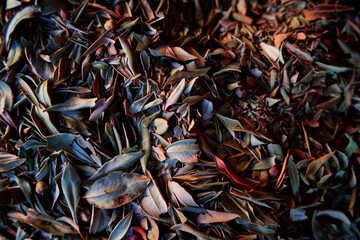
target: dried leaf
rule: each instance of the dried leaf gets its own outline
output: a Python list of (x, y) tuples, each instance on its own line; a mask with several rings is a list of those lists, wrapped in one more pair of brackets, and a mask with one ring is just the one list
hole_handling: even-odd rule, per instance
[(72, 97), (64, 102), (64, 103), (57, 104), (50, 107), (45, 110), (48, 111), (58, 111), (56, 112), (71, 111), (78, 110), (86, 108), (90, 108), (95, 107), (97, 98), (84, 98)]
[(79, 177), (77, 173), (73, 167), (72, 168), (71, 164), (67, 164), (64, 171), (63, 172), (61, 182), (62, 189), (65, 196), (66, 201), (70, 210), (73, 219), (76, 225), (78, 223), (77, 216), (77, 209), (78, 203), (80, 199), (80, 192), (81, 182)]
[(88, 180), (92, 181), (97, 180), (103, 177), (104, 177), (110, 173), (116, 171), (126, 171), (130, 169), (135, 163), (143, 154), (142, 152), (133, 152), (135, 153), (131, 153), (121, 154), (116, 156), (112, 159), (105, 163), (101, 168), (97, 170), (97, 172), (88, 179)]
[(90, 188), (84, 197), (89, 203), (94, 205), (99, 208), (115, 208), (130, 202), (141, 195), (145, 191), (146, 187), (150, 181), (147, 177), (135, 173), (131, 173), (113, 172), (107, 176), (95, 182)]
[(239, 215), (232, 213), (222, 212), (210, 210), (206, 210), (206, 213), (204, 214), (200, 214), (197, 219), (197, 222), (200, 223), (206, 224), (211, 223), (221, 222), (222, 223), (230, 221), (239, 217), (240, 217)]
[(173, 89), (171, 94), (168, 98), (165, 104), (164, 108), (165, 110), (170, 106), (176, 103), (178, 103), (177, 102), (181, 96), (185, 88), (185, 79), (182, 79), (180, 83)]
[(198, 145), (197, 143), (196, 145), (196, 139), (186, 139), (188, 140), (183, 140), (173, 143), (167, 147), (165, 148), (167, 157), (170, 159), (176, 159), (182, 162), (196, 162), (198, 161), (197, 154), (198, 153), (200, 149)]
[(19, 166), (25, 162), (27, 160), (24, 158), (19, 158), (18, 156), (4, 152), (0, 152), (0, 172), (3, 172), (11, 170)]
[(4, 43), (6, 47), (7, 50), (9, 50), (12, 35), (15, 33), (15, 30), (20, 24), (22, 22), (25, 20), (33, 18), (40, 12), (40, 8), (37, 6), (30, 5), (17, 12), (10, 20), (6, 26), (4, 39)]
[(78, 232), (73, 230), (70, 226), (62, 222), (56, 220), (52, 218), (37, 212), (31, 208), (27, 210), (27, 214), (25, 220), (24, 218), (25, 223), (29, 224), (38, 229), (47, 233), (49, 233), (55, 235), (75, 234)]
[(111, 233), (109, 237), (109, 240), (114, 240), (123, 239), (128, 231), (129, 230), (133, 215), (133, 212), (129, 212), (123, 219), (119, 221), (119, 222)]

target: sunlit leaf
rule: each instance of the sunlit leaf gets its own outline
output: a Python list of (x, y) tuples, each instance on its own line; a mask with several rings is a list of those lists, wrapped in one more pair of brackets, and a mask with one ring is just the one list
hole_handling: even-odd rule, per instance
[(98, 171), (87, 180), (89, 180), (93, 181), (101, 178), (104, 177), (110, 173), (116, 171), (126, 171), (130, 169), (135, 163), (143, 154), (142, 152), (136, 152), (132, 153), (128, 153), (115, 156), (115, 157), (104, 164), (101, 168), (97, 170)]
[(130, 227), (133, 215), (133, 212), (129, 212), (123, 219), (119, 221), (119, 222), (111, 233), (109, 237), (109, 240), (116, 240), (123, 239), (123, 238), (127, 232)]
[(40, 12), (40, 8), (38, 6), (30, 5), (17, 12), (10, 20), (6, 27), (5, 31), (5, 35), (4, 37), (5, 41), (5, 45), (8, 50), (10, 46), (11, 37), (15, 32), (15, 30), (20, 24), (22, 22), (25, 20), (33, 18), (37, 15), (36, 14)]
[(200, 150), (198, 144), (196, 144), (196, 140), (194, 139), (186, 139), (188, 140), (184, 140), (178, 141), (172, 144), (165, 148), (166, 152), (166, 156), (167, 155), (169, 159), (176, 159), (182, 162), (196, 162), (198, 161), (197, 154)]
[(113, 172), (107, 176), (95, 182), (90, 188), (84, 197), (90, 204), (94, 204), (96, 207), (103, 208), (115, 208), (130, 202), (141, 195), (145, 191), (146, 187), (150, 181), (147, 177), (136, 173), (131, 173)]

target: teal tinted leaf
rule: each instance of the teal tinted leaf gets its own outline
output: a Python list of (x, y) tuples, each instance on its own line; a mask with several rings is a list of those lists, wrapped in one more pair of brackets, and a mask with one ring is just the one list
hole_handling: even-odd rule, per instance
[(140, 112), (146, 103), (152, 95), (153, 94), (149, 94), (145, 96), (144, 97), (133, 102), (130, 106), (130, 112), (133, 114)]
[(95, 174), (91, 176), (88, 180), (93, 181), (101, 178), (104, 177), (110, 173), (116, 171), (128, 171), (136, 162), (143, 154), (142, 152), (136, 152), (132, 153), (123, 154), (116, 156), (112, 159), (104, 164)]
[(257, 224), (249, 223), (243, 223), (242, 226), (251, 232), (262, 235), (263, 236), (271, 236), (275, 234), (277, 232), (274, 229), (267, 227), (262, 226)]
[(327, 154), (315, 160), (311, 161), (311, 163), (309, 165), (305, 174), (305, 177), (310, 177), (314, 175), (321, 167), (328, 159), (334, 155), (334, 152), (332, 152)]
[(291, 221), (296, 222), (307, 220), (309, 218), (306, 216), (306, 212), (305, 209), (299, 208), (295, 208), (297, 209), (291, 209), (290, 212), (290, 217)]
[(89, 232), (93, 234), (99, 232), (103, 230), (108, 226), (110, 218), (111, 217), (110, 212), (111, 210), (104, 209), (100, 209), (93, 206), (92, 207), (92, 214)]
[(66, 201), (70, 210), (73, 219), (76, 224), (78, 223), (77, 218), (77, 208), (80, 197), (80, 192), (81, 182), (79, 177), (77, 173), (73, 167), (72, 168), (71, 164), (67, 164), (63, 173), (62, 176), (61, 182), (62, 190), (65, 196)]
[(289, 159), (288, 170), (288, 172), (292, 189), (294, 196), (298, 196), (299, 193), (300, 181), (298, 170), (293, 160), (293, 156), (291, 155)]
[(244, 130), (244, 129), (238, 120), (233, 119), (223, 116), (219, 114), (216, 114), (217, 117), (221, 120), (225, 127), (229, 129), (229, 130), (240, 131)]
[(10, 177), (14, 179), (17, 184), (18, 184), (24, 195), (26, 199), (31, 206), (33, 206), (32, 195), (32, 190), (30, 185), (25, 179), (21, 177), (17, 177), (16, 175), (10, 174), (9, 175)]
[(272, 157), (263, 158), (261, 162), (260, 161), (256, 161), (256, 163), (249, 167), (249, 169), (254, 170), (265, 170), (269, 169), (275, 165), (276, 164), (275, 162), (276, 156), (270, 156)]
[(10, 45), (11, 37), (15, 32), (15, 30), (22, 21), (33, 18), (37, 15), (36, 14), (40, 12), (40, 7), (32, 5), (26, 7), (19, 11), (11, 18), (9, 22), (6, 26), (4, 39), (5, 41), (5, 46), (7, 50), (9, 49)]
[(132, 220), (133, 212), (131, 211), (121, 220), (119, 222), (111, 233), (109, 237), (109, 240), (120, 240), (124, 238), (130, 227), (131, 222)]
[(84, 197), (89, 203), (94, 205), (99, 208), (115, 208), (130, 202), (141, 195), (145, 191), (146, 187), (150, 181), (147, 177), (136, 173), (131, 173), (113, 172), (107, 176), (95, 182), (90, 188)]
[(351, 223), (347, 216), (342, 212), (337, 210), (321, 210), (316, 213), (316, 217), (322, 216), (329, 217), (336, 219), (344, 223), (349, 227), (351, 226)]
[(15, 168), (19, 166), (25, 162), (27, 160), (24, 158), (19, 158), (18, 156), (4, 152), (0, 152), (0, 172), (4, 172)]
[(320, 62), (316, 62), (316, 63), (320, 68), (331, 71), (335, 73), (341, 73), (346, 72), (351, 70), (351, 68), (335, 66), (328, 65)]
[(52, 135), (46, 137), (47, 143), (47, 148), (57, 151), (58, 151), (65, 148), (71, 144), (78, 136), (68, 133), (61, 133)]
[(352, 139), (350, 135), (346, 134), (345, 135), (348, 139), (349, 140), (349, 144), (346, 146), (345, 150), (345, 154), (349, 157), (351, 156), (358, 147), (358, 146), (354, 140)]

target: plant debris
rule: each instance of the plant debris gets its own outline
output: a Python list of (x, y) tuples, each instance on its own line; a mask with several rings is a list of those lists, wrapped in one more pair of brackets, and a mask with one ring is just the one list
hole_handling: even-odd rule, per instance
[(0, 3), (1, 48), (0, 53), (0, 233), (0, 239), (148, 239), (359, 239), (359, 195), (357, 179), (359, 175), (360, 105), (360, 26), (359, 7), (341, 1), (263, 0), (191, 0), (183, 1), (127, 0), (123, 1), (63, 0), (5, 0)]

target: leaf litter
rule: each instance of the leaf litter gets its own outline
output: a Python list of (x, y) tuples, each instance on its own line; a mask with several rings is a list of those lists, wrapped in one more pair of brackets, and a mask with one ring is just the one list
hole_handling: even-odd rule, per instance
[(349, 1), (258, 0), (164, 1), (147, 0), (101, 1), (86, 0), (24, 1), (5, 0), (0, 3), (1, 46), (0, 51), (0, 239), (11, 239), (218, 239), (360, 239), (358, 224), (360, 218), (358, 182), (359, 167), (360, 71), (360, 20), (358, 3)]

